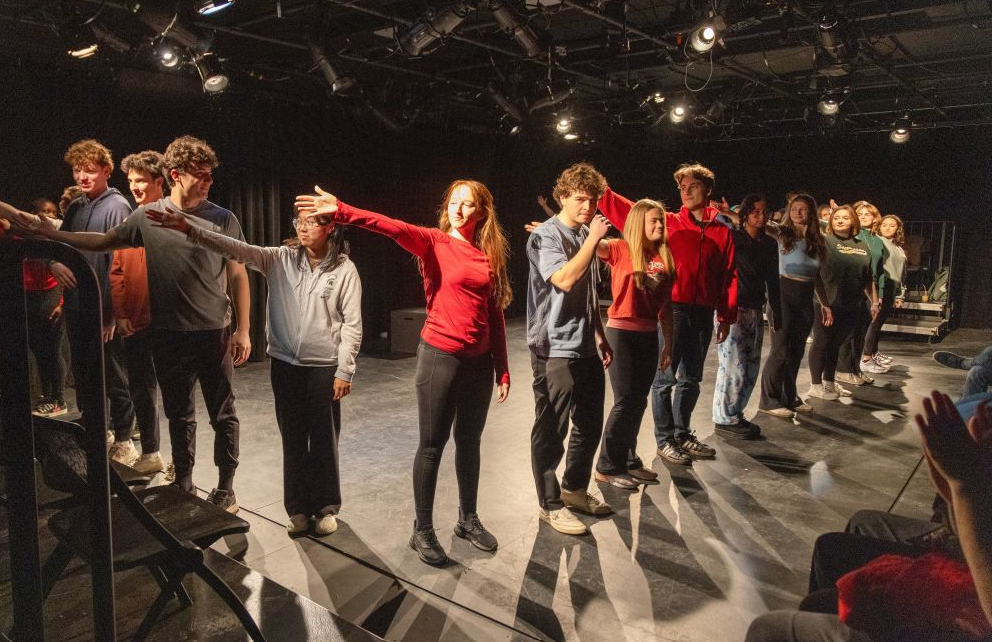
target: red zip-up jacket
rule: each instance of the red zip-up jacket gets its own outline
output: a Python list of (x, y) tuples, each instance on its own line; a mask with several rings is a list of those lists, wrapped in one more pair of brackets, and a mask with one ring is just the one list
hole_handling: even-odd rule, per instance
[[(737, 319), (737, 281), (734, 266), (734, 246), (730, 228), (713, 220), (719, 211), (714, 208), (706, 207), (704, 215), (705, 226), (701, 228), (693, 219), (692, 214), (684, 207), (677, 213), (665, 213), (669, 246), (676, 264), (676, 275), (672, 293), (672, 302), (710, 307), (716, 309), (718, 320), (722, 323), (734, 324)], [(613, 226), (622, 231), (633, 202), (608, 188), (597, 206)]]

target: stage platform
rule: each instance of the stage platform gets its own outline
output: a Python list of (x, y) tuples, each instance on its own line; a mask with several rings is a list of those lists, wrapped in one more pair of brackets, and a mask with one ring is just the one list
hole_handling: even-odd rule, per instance
[[(840, 402), (811, 401), (816, 411), (791, 421), (756, 414), (764, 438), (754, 442), (715, 436), (710, 411), (716, 366), (716, 350), (711, 348), (693, 426), (700, 438), (717, 450), (717, 458), (687, 467), (670, 465), (656, 456), (649, 411), (643, 422), (638, 451), (661, 482), (633, 494), (603, 485), (591, 488), (616, 508), (616, 515), (600, 519), (581, 517), (592, 533), (581, 537), (561, 535), (539, 520), (528, 451), (534, 404), (523, 320), (508, 323), (512, 388), (506, 404), (493, 403), (483, 438), (479, 515), (501, 544), (496, 554), (483, 553), (452, 534), (458, 510), (452, 442), (445, 454), (437, 492), (435, 524), (453, 563), (439, 570), (421, 563), (408, 544), (413, 522), (412, 461), (418, 438), (413, 357), (361, 356), (351, 395), (344, 400), (341, 445), (343, 504), (338, 532), (325, 538), (288, 538), (284, 528), (279, 437), (274, 418), (267, 362), (237, 369), (235, 381), (242, 436), (236, 492), (251, 532), (219, 543), (216, 551), (236, 556), (252, 569), (349, 623), (385, 640), (428, 641), (548, 640), (709, 642), (742, 640), (750, 620), (765, 610), (794, 607), (805, 593), (812, 544), (819, 533), (840, 529), (853, 511), (869, 508), (928, 518), (933, 491), (921, 460), (918, 435), (910, 416), (933, 387), (956, 395), (965, 373), (940, 367), (928, 355), (937, 347), (972, 354), (992, 342), (990, 332), (957, 331), (935, 347), (917, 340), (884, 339), (881, 350), (895, 358), (893, 370)], [(198, 397), (200, 429), (196, 484), (207, 492), (215, 483), (209, 422)], [(46, 619), (58, 624), (69, 602), (88, 602), (86, 582), (76, 582), (73, 590), (46, 604)], [(191, 617), (173, 609), (154, 631), (153, 640), (177, 640), (176, 627)], [(300, 629), (270, 627), (271, 640), (302, 640)], [(151, 579), (117, 576), (118, 597)], [(800, 374), (801, 393), (809, 384), (808, 370)], [(216, 639), (189, 631), (182, 639)], [(72, 616), (85, 618), (85, 610), (77, 604)], [(123, 608), (120, 618), (133, 617), (134, 608)], [(756, 413), (757, 393), (747, 415)], [(606, 410), (613, 402), (607, 385)], [(220, 639), (243, 639), (232, 633)]]

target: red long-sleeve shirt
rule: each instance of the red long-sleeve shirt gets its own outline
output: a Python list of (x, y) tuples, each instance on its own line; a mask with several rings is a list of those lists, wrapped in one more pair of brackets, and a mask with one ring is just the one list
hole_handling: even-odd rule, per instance
[(422, 260), (427, 316), (421, 336), (427, 343), (443, 351), (463, 356), (477, 356), (488, 352), (492, 354), (496, 379), (500, 383), (509, 383), (504, 314), (494, 295), (494, 277), (486, 254), (468, 242), (453, 237), (436, 228), (419, 227), (376, 213), (356, 208), (339, 201), (338, 210), (333, 216), (336, 222), (359, 226), (391, 238), (406, 250)]
[[(666, 222), (669, 246), (676, 264), (675, 282), (672, 291), (672, 301), (679, 303), (704, 306), (716, 309), (719, 322), (733, 324), (737, 319), (737, 283), (734, 265), (734, 245), (730, 229), (712, 220), (719, 211), (708, 206), (705, 210), (703, 227), (697, 223), (687, 208), (683, 207), (678, 213), (666, 213)], [(628, 213), (633, 205), (632, 201), (608, 189), (597, 205), (603, 214), (616, 227), (622, 231)]]

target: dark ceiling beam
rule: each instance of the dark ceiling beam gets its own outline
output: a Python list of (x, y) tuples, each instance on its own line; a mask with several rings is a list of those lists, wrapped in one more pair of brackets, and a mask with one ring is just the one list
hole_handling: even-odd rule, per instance
[(885, 74), (897, 82), (913, 95), (921, 100), (932, 108), (942, 117), (946, 119), (947, 115), (943, 108), (930, 98), (924, 94), (910, 81), (905, 78), (899, 73), (891, 68), (887, 62), (882, 59), (874, 48), (862, 47), (859, 51), (858, 57), (872, 64)]

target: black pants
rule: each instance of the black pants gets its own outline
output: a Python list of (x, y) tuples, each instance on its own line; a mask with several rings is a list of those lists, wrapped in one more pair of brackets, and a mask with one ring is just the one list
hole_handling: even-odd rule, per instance
[(169, 422), (169, 431), (177, 483), (188, 491), (193, 489), (192, 474), (195, 461), (197, 424), (194, 394), (195, 386), (198, 380), (215, 435), (214, 444), (214, 462), (219, 470), (218, 488), (231, 490), (239, 453), (239, 424), (234, 405), (235, 398), (232, 387), (233, 363), (231, 352), (231, 328), (227, 327), (215, 330), (183, 331), (152, 329), (152, 344), (157, 376), (163, 399), (163, 410)]
[(880, 308), (878, 314), (870, 323), (865, 337), (862, 355), (875, 355), (878, 351), (878, 343), (882, 327), (894, 306), (895, 296), (898, 285), (890, 280), (887, 280), (880, 297)]
[(863, 310), (863, 306), (859, 303), (852, 306), (835, 305), (830, 307), (833, 317), (833, 324), (825, 327), (822, 322), (822, 313), (821, 306), (817, 303), (814, 310), (813, 342), (809, 354), (809, 363), (812, 384), (821, 384), (823, 380), (834, 381), (841, 346), (850, 339), (851, 333), (855, 330)]
[[(136, 413), (136, 422), (141, 434), (142, 453), (146, 454), (157, 452), (160, 447), (160, 429), (156, 403), (157, 381), (152, 350), (152, 329), (145, 328), (123, 339), (123, 355), (126, 368), (128, 390)], [(127, 431), (115, 434), (117, 441), (124, 441), (131, 438), (131, 431), (129, 426)]]
[(485, 426), (494, 383), (493, 358), (488, 354), (471, 357), (463, 357), (442, 351), (421, 340), (417, 355), (416, 387), (418, 406), (420, 438), (413, 469), (413, 481), (417, 528), (433, 527), (433, 508), (438, 472), (445, 445), (453, 432), (456, 449), (455, 466), (459, 492), (459, 506), (463, 515), (477, 512), (481, 435)]
[[(134, 420), (134, 409), (127, 388), (120, 337), (115, 336), (112, 340), (103, 344), (104, 362), (104, 379), (107, 399), (109, 403), (109, 426), (114, 432), (129, 431)], [(72, 363), (77, 402), (82, 413), (82, 424), (88, 428), (96, 426), (93, 416), (95, 409), (86, 407), (85, 399), (90, 398), (89, 388), (98, 384), (99, 373), (92, 363), (86, 363), (74, 355), (84, 354), (82, 346), (87, 339), (100, 341), (100, 337), (84, 337), (80, 329), (80, 316), (78, 310), (70, 306), (65, 309), (70, 349), (73, 355)]]
[(53, 310), (61, 303), (61, 288), (56, 287), (46, 291), (25, 291), (29, 341), (30, 348), (36, 360), (42, 395), (46, 400), (63, 401), (64, 377), (64, 366), (60, 352), (62, 337), (64, 331), (61, 317), (53, 321), (49, 320)]
[[(592, 473), (593, 460), (602, 435), (605, 377), (602, 362), (598, 356), (573, 359), (540, 357), (531, 352), (531, 361), (534, 378), (535, 412), (536, 417), (531, 436), (532, 467), (540, 506), (548, 510), (562, 509), (561, 490), (585, 491), (588, 487)], [(565, 456), (565, 470), (560, 485), (555, 471)], [(566, 455), (564, 442), (567, 437), (569, 442)]]
[(606, 421), (597, 469), (601, 473), (609, 475), (625, 474), (628, 470), (643, 467), (642, 463), (636, 453), (637, 436), (647, 404), (647, 399), (659, 359), (657, 333), (653, 331), (645, 332), (622, 330), (607, 327), (606, 334), (614, 352), (613, 360), (610, 370), (610, 381), (614, 397), (614, 404)]
[(714, 326), (714, 309), (703, 306), (673, 303), (673, 344), (671, 348), (671, 366), (664, 371), (657, 371), (651, 388), (656, 442), (660, 446), (666, 441), (682, 441), (691, 430), (690, 423), (692, 413), (698, 400), (705, 359), (712, 337)]
[(766, 410), (781, 408), (793, 408), (800, 403), (796, 388), (796, 382), (808, 336), (813, 325), (813, 305), (814, 283), (782, 277), (779, 281), (780, 285), (782, 316), (780, 328), (776, 331), (771, 332), (771, 348), (764, 367), (761, 383), (761, 397), (759, 407)]
[(851, 373), (859, 374), (861, 356), (865, 347), (866, 335), (871, 324), (870, 303), (865, 298), (858, 307), (858, 313), (849, 339), (842, 343), (839, 351), (838, 370)]
[(282, 439), (284, 492), (284, 505), (288, 515), (302, 514), (319, 516), (338, 513), (341, 506), (338, 440), (340, 433), (340, 402), (333, 399), (333, 383), (336, 367), (320, 367), (293, 365), (272, 357), (270, 373), (277, 421)]

